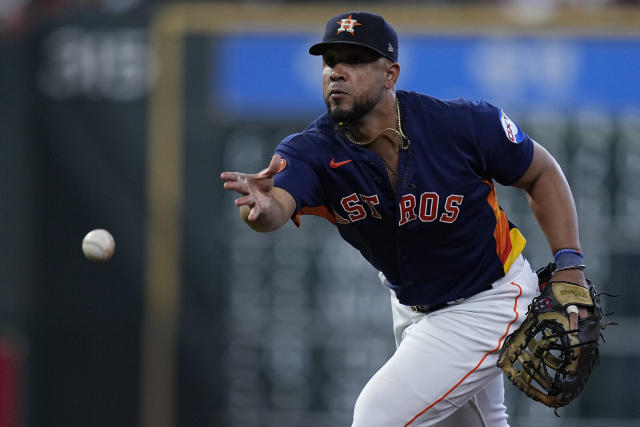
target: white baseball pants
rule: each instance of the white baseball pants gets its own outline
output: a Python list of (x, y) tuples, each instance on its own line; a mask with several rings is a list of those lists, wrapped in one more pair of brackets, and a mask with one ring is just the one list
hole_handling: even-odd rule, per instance
[[(456, 303), (427, 314), (413, 312), (410, 307), (401, 305), (391, 290), (394, 331), (397, 347), (396, 352), (367, 383), (356, 402), (352, 427), (436, 426), (441, 427), (508, 427), (504, 396), (502, 372), (496, 365), (500, 349), (507, 335), (515, 330), (524, 320), (528, 305), (538, 292), (537, 276), (524, 257), (518, 256), (506, 276), (492, 284), (492, 288)], [(381, 273), (381, 281), (386, 280)]]

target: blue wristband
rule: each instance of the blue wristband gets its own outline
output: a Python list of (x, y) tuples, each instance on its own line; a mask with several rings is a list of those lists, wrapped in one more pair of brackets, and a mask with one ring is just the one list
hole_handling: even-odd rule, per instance
[(560, 249), (555, 253), (554, 257), (554, 261), (556, 265), (556, 270), (562, 270), (574, 268), (577, 269), (584, 269), (585, 267), (583, 261), (583, 255), (580, 250), (572, 249)]
[(554, 261), (556, 261), (557, 263), (558, 256), (564, 253), (572, 253), (578, 255), (582, 260), (583, 256), (582, 252), (576, 249), (568, 248), (562, 248), (564, 249), (559, 249), (554, 255)]

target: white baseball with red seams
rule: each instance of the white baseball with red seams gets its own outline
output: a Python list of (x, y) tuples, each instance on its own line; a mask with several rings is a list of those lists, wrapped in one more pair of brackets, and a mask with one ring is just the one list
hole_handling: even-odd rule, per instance
[(104, 229), (94, 229), (85, 236), (82, 242), (82, 251), (87, 258), (92, 261), (107, 261), (112, 257), (115, 251), (115, 241), (111, 233)]

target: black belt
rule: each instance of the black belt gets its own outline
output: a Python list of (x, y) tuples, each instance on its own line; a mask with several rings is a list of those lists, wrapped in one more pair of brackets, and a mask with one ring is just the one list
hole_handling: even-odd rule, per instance
[(429, 313), (435, 311), (448, 305), (450, 305), (450, 303), (439, 303), (441, 304), (421, 305), (414, 305), (409, 307), (415, 312), (425, 313)]
[(411, 311), (422, 313), (430, 313), (450, 305), (463, 301), (463, 300), (472, 296), (476, 294), (493, 288), (490, 285), (485, 288), (480, 290), (474, 294), (468, 296), (468, 297), (464, 298), (451, 302), (441, 303), (437, 304), (419, 305), (413, 305), (409, 307), (413, 310)]

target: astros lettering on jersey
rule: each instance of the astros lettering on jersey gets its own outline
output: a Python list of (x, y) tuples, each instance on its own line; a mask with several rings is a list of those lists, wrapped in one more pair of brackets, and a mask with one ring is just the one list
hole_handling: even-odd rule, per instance
[(525, 246), (525, 239), (499, 206), (493, 181), (508, 185), (518, 180), (529, 167), (533, 154), (533, 141), (502, 110), (484, 102), (473, 103), (462, 99), (445, 101), (413, 92), (397, 91), (403, 117), (403, 128), (411, 142), (409, 149), (399, 152), (397, 189), (392, 189), (383, 160), (369, 149), (348, 142), (325, 112), (300, 133), (286, 137), (275, 150), (287, 163), (275, 177), (275, 186), (283, 188), (293, 196), (298, 206), (293, 221), (300, 225), (300, 215), (312, 214), (324, 217), (337, 226), (342, 237), (359, 251), (377, 269), (383, 272), (401, 303), (407, 305), (435, 304), (457, 300), (475, 294), (504, 275)]

